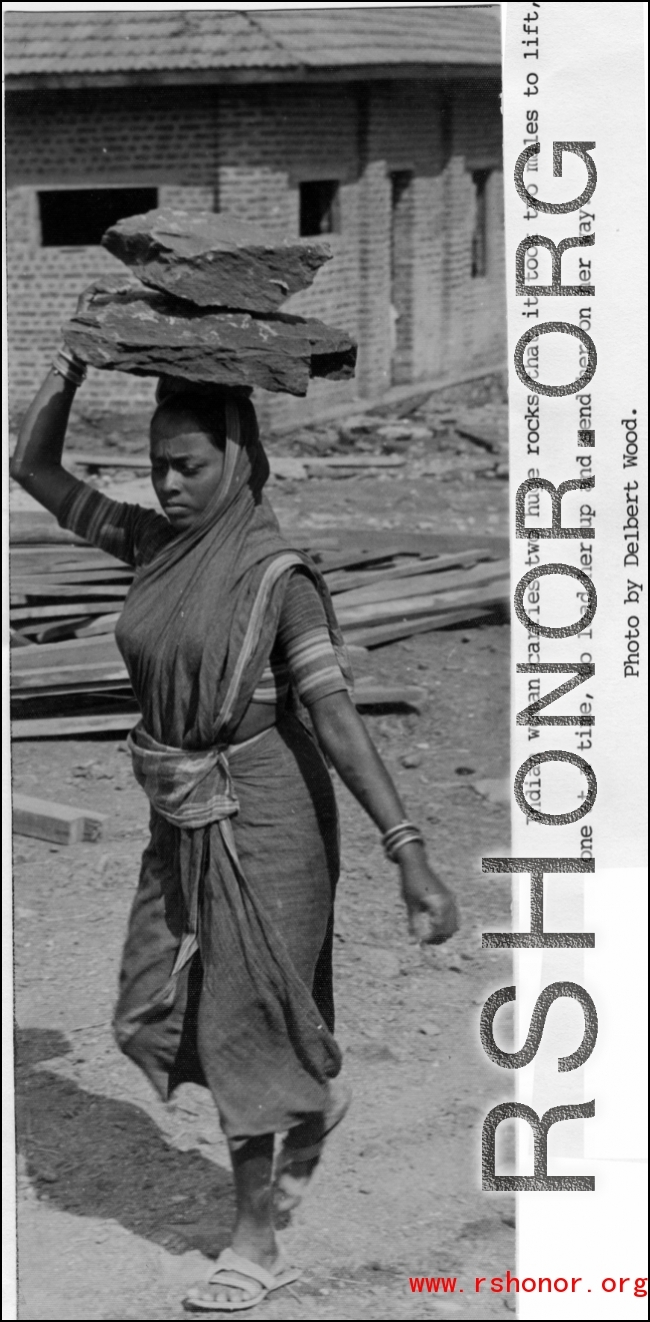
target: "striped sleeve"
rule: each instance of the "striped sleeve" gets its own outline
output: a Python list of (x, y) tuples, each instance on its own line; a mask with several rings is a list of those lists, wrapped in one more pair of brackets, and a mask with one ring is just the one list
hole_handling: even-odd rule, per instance
[(347, 685), (342, 673), (331, 641), (324, 609), (316, 588), (306, 575), (298, 571), (291, 574), (284, 600), (277, 637), (277, 642), (287, 664), (291, 680), (303, 704), (307, 706), (323, 697), (339, 691), (347, 692)]
[(168, 522), (162, 515), (142, 507), (112, 500), (85, 482), (75, 479), (75, 484), (63, 504), (58, 519), (59, 525), (82, 537), (91, 544), (111, 554), (130, 565), (147, 563), (169, 540), (173, 532)]

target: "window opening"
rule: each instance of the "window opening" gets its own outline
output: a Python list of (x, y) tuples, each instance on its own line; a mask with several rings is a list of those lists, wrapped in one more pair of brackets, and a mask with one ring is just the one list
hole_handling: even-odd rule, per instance
[(38, 191), (41, 232), (41, 245), (45, 247), (98, 246), (105, 231), (120, 219), (158, 208), (158, 189), (154, 187), (134, 188), (99, 187), (97, 188), (53, 190)]
[(486, 169), (480, 169), (472, 172), (472, 179), (475, 191), (475, 216), (471, 250), (471, 270), (472, 278), (487, 277), (487, 184), (492, 170)]
[(300, 227), (299, 231), (301, 236), (314, 236), (340, 231), (339, 184), (337, 180), (304, 181), (299, 185), (300, 199)]

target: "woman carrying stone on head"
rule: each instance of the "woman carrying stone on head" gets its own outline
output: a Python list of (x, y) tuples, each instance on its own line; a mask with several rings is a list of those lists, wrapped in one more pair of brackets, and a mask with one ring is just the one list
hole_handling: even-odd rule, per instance
[[(307, 556), (286, 546), (263, 490), (269, 470), (247, 391), (199, 391), (161, 383), (151, 426), (152, 482), (163, 513), (113, 501), (72, 476), (60, 464), (73, 393), (85, 376), (84, 363), (62, 350), (24, 419), (11, 474), (66, 527), (136, 568), (116, 634), (143, 717), (129, 739), (136, 777), (151, 800), (151, 839), (144, 853), (123, 956), (114, 1031), (119, 1045), (145, 1072), (165, 1100), (184, 1080), (210, 1087), (232, 1159), (237, 1209), (231, 1247), (220, 1255), (207, 1283), (188, 1294), (187, 1309), (233, 1311), (249, 1308), (297, 1276), (280, 1258), (273, 1216), (297, 1206), (332, 1129), (344, 1116), (349, 1097), (336, 1081), (342, 1058), (333, 1035), (332, 958), (333, 904), (339, 869), (337, 810), (323, 751), (382, 833), (387, 854), (398, 864), (411, 933), (421, 942), (444, 942), (457, 927), (454, 901), (428, 865), (421, 833), (412, 824), (349, 696), (345, 651), (324, 580)], [(292, 711), (292, 689), (309, 710), (316, 741)], [(284, 1135), (274, 1169), (274, 1135)]]

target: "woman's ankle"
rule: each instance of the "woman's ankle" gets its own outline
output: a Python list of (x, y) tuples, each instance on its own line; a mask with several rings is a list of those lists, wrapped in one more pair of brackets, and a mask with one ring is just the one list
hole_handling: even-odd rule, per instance
[(232, 1246), (233, 1250), (263, 1266), (270, 1266), (276, 1259), (278, 1255), (278, 1247), (272, 1224), (262, 1224), (258, 1221), (244, 1216), (237, 1219), (232, 1238)]

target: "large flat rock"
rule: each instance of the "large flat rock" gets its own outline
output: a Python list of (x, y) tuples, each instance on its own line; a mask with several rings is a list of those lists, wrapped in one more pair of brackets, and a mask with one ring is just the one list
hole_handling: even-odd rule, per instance
[(203, 307), (217, 307), (261, 313), (273, 312), (292, 294), (310, 286), (319, 269), (333, 255), (325, 245), (291, 240), (271, 242), (261, 229), (227, 215), (204, 212), (191, 213), (168, 208), (156, 210), (121, 220), (104, 234), (102, 242), (111, 253), (125, 263), (146, 284)]
[(169, 375), (208, 384), (257, 386), (270, 391), (306, 395), (310, 376), (344, 380), (355, 375), (356, 342), (344, 331), (313, 320), (306, 320), (280, 313), (262, 318), (243, 312), (205, 312), (134, 283), (127, 287), (121, 282), (110, 279), (94, 285), (87, 295), (84, 309), (62, 328), (66, 345), (91, 366), (143, 376)]

